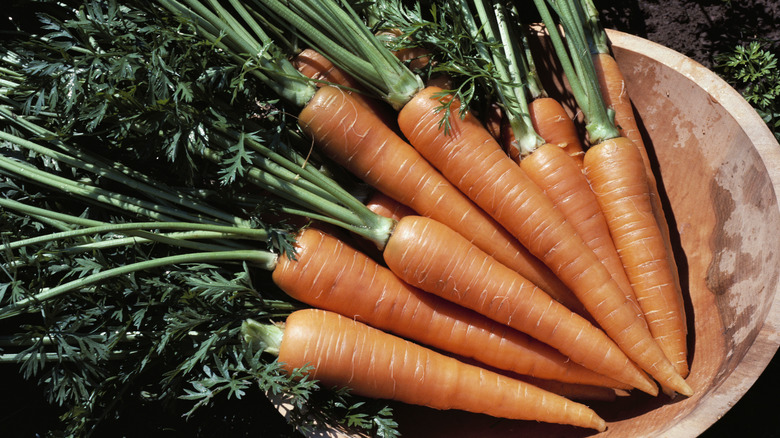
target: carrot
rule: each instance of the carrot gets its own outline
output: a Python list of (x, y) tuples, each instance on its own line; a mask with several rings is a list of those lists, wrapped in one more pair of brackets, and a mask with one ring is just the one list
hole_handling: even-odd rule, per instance
[(536, 132), (543, 138), (546, 143), (556, 145), (564, 149), (567, 155), (573, 157), (576, 163), (581, 166), (582, 158), (584, 154), (584, 149), (574, 122), (560, 103), (555, 99), (548, 97), (541, 97), (530, 102), (529, 107), (529, 114)]
[[(676, 275), (668, 257), (666, 242), (654, 215), (646, 173), (646, 165), (636, 145), (629, 138), (621, 137), (604, 97), (588, 47), (598, 45), (599, 37), (605, 37), (598, 24), (596, 10), (588, 2), (571, 1), (555, 10), (566, 33), (567, 48), (562, 44), (556, 25), (545, 8), (539, 7), (557, 53), (572, 87), (572, 93), (582, 109), (591, 143), (585, 157), (585, 171), (606, 219), (622, 261), (648, 325), (651, 333), (677, 376), (687, 375), (687, 351), (685, 331), (685, 318)], [(677, 390), (667, 382), (659, 380), (666, 392)], [(542, 6), (542, 0), (536, 0)]]
[[(529, 177), (552, 201), (608, 270), (634, 308), (639, 318), (644, 318), (610, 235), (609, 229), (586, 179), (581, 172), (584, 151), (574, 122), (558, 101), (547, 96), (536, 72), (533, 58), (527, 50), (518, 50), (525, 46), (522, 29), (515, 28), (506, 16), (507, 12), (500, 4), (493, 5), (494, 15), (490, 15), (482, 2), (476, 1), (477, 9), (483, 21), (480, 28), (488, 41), (499, 38), (503, 44), (492, 46), (491, 51), (501, 49), (504, 57), (495, 56), (497, 64), (502, 58), (507, 60), (506, 71), (502, 77), (515, 79), (516, 83), (497, 81), (495, 88), (505, 105), (505, 130), (500, 141), (518, 143), (516, 147), (506, 147), (510, 152), (510, 157), (517, 161)], [(515, 50), (506, 50), (507, 46), (519, 48)]]
[(644, 315), (640, 307), (632, 286), (616, 248), (605, 217), (585, 175), (581, 171), (582, 163), (572, 157), (560, 147), (547, 143), (519, 162), (521, 167), (532, 181), (541, 188), (571, 224), (608, 270), (634, 308), (638, 317), (644, 319)]
[(410, 145), (397, 135), (370, 112), (362, 111), (351, 99), (351, 95), (335, 87), (322, 87), (299, 114), (299, 124), (326, 155), (373, 187), (424, 216), (431, 217), (453, 228), (486, 252), (530, 280), (569, 308), (584, 314), (582, 306), (573, 294), (553, 273), (514, 238), (437, 171)]
[(372, 211), (383, 216), (399, 220), (405, 216), (416, 214), (412, 209), (398, 202), (381, 192), (377, 191), (369, 198), (365, 205)]
[[(467, 364), (334, 313), (316, 309), (296, 311), (287, 317), (278, 346), (278, 360), (288, 372), (310, 366), (314, 368), (308, 374), (326, 387), (350, 387), (355, 394), (373, 398), (389, 399), (439, 409), (456, 409), (504, 418), (566, 424), (595, 429), (601, 431), (606, 429), (606, 422), (587, 407), (520, 381)], [(244, 327), (245, 337), (251, 338), (253, 332), (262, 331), (248, 323)]]
[(281, 257), (273, 272), (273, 281), (290, 296), (309, 305), (335, 312), (405, 338), (457, 355), (474, 359), (487, 365), (521, 374), (565, 382), (620, 388), (627, 387), (611, 378), (600, 375), (574, 363), (556, 350), (519, 332), (497, 323), (471, 311), (406, 284), (389, 270), (338, 239), (314, 229), (306, 229), (296, 238), (296, 258)]
[[(383, 252), (384, 261), (392, 271), (407, 283), (482, 314), (527, 334), (555, 348), (576, 362), (592, 370), (654, 395), (658, 390), (652, 382), (619, 348), (608, 336), (585, 319), (570, 311), (527, 280), (481, 251), (461, 236), (442, 224), (424, 217), (408, 216), (399, 221)], [(520, 169), (510, 161), (515, 169)]]
[[(577, 296), (593, 317), (631, 359), (661, 382), (684, 394), (691, 394), (690, 387), (676, 374), (645, 325), (610, 274), (549, 199), (510, 158), (505, 155), (498, 144), (473, 116), (452, 114), (448, 120), (450, 131), (446, 134), (440, 126), (439, 99), (442, 90), (426, 88), (415, 96), (399, 113), (399, 126), (411, 143), (451, 181), (455, 182), (466, 194), (514, 235), (534, 254), (547, 264)], [(450, 103), (457, 109), (458, 102)]]
[(462, 19), (475, 30), (480, 30), (486, 42), (501, 41), (500, 45), (494, 44), (484, 51), (492, 57), (501, 80), (495, 80), (493, 86), (502, 103), (504, 119), (503, 132), (500, 138), (512, 159), (518, 163), (532, 181), (545, 193), (605, 266), (633, 306), (638, 316), (643, 318), (618, 254), (612, 243), (609, 229), (586, 179), (581, 172), (583, 148), (573, 121), (560, 103), (546, 94), (532, 56), (527, 49), (523, 30), (516, 26), (518, 17), (508, 17), (512, 11), (494, 1), (489, 8), (480, 0), (474, 2), (480, 22), (470, 15), (468, 5), (461, 6)]
[[(667, 263), (670, 267), (675, 278), (674, 284), (677, 289), (678, 300), (680, 304), (679, 312), (684, 315), (685, 310), (682, 304), (682, 293), (679, 289), (679, 277), (670, 238), (669, 225), (665, 215), (657, 182), (643, 139), (637, 125), (632, 104), (628, 96), (624, 78), (616, 62), (612, 56), (606, 53), (594, 54), (594, 63), (601, 87), (604, 92), (605, 101), (615, 112), (615, 121), (622, 136), (630, 139), (637, 147), (641, 155), (649, 190), (650, 199), (653, 215), (663, 236), (666, 248)], [(685, 376), (689, 373), (685, 350), (677, 352), (676, 357), (673, 362), (681, 375)]]
[(622, 136), (590, 148), (585, 158), (585, 171), (612, 231), (612, 235), (646, 318), (651, 332), (672, 363), (687, 366), (686, 328), (684, 319), (679, 317), (682, 307), (677, 289), (675, 276), (669, 268), (666, 248), (662, 234), (654, 218), (640, 152), (632, 141)]
[[(673, 327), (668, 332), (666, 328), (651, 327), (653, 331), (680, 375), (687, 376), (688, 372), (686, 339), (685, 312), (678, 273), (670, 238), (669, 226), (662, 205), (657, 182), (649, 158), (647, 150), (637, 125), (631, 100), (620, 68), (611, 54), (607, 37), (599, 22), (598, 11), (590, 0), (580, 0), (582, 19), (589, 22), (588, 31), (584, 35), (588, 42), (593, 74), (598, 82), (604, 104), (614, 112), (614, 123), (620, 136), (627, 138), (633, 142), (639, 154), (638, 158), (642, 165), (651, 207), (640, 214), (651, 214), (661, 236), (652, 238), (663, 241), (666, 262), (662, 264), (658, 261), (646, 261), (660, 269), (656, 283), (666, 282), (668, 276), (672, 275), (672, 281), (666, 286), (667, 290), (660, 292), (660, 297), (645, 299), (644, 311), (655, 314), (647, 319), (652, 326), (656, 325), (659, 312), (674, 320), (665, 322), (664, 327)], [(646, 290), (636, 291), (638, 295), (647, 296), (657, 293)], [(644, 220), (645, 226), (652, 226), (647, 219), (635, 218), (634, 223)], [(648, 282), (647, 278), (631, 279), (639, 283)], [(634, 150), (625, 151), (625, 155), (633, 155)], [(622, 178), (621, 174), (616, 174), (616, 178)], [(643, 275), (651, 275), (646, 270)], [(609, 149), (615, 145), (606, 145)]]
[[(530, 94), (537, 97), (528, 105), (529, 116), (534, 130), (546, 143), (536, 147), (530, 153), (516, 159), (529, 177), (552, 201), (608, 270), (634, 308), (639, 318), (645, 319), (611, 237), (609, 228), (586, 178), (581, 172), (584, 149), (574, 122), (560, 103), (556, 100), (546, 96), (540, 83), (530, 86), (538, 74), (528, 74), (526, 85)], [(532, 57), (528, 56), (527, 65), (534, 66)], [(513, 137), (511, 131), (507, 134)]]

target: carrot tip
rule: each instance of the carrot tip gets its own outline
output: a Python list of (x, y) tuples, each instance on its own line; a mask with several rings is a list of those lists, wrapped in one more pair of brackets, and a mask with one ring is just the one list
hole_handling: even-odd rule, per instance
[(659, 391), (657, 386), (652, 381), (648, 379), (648, 380), (640, 382), (643, 384), (635, 386), (635, 388), (652, 396), (657, 396)]
[(686, 397), (690, 397), (694, 394), (693, 390), (680, 375), (676, 376), (670, 381), (671, 385), (669, 386), (664, 385), (662, 389), (665, 394), (670, 397), (674, 397), (678, 394)]
[(684, 396), (689, 397), (693, 395), (694, 393), (693, 389), (689, 386), (685, 380), (680, 377), (680, 385), (679, 383), (677, 392)]

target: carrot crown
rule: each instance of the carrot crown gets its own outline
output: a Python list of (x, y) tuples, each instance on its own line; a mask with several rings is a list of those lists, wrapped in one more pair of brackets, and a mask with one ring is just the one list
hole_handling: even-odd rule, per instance
[(528, 99), (538, 97), (544, 93), (535, 71), (533, 60), (527, 47), (524, 43), (524, 37), (521, 30), (516, 26), (518, 19), (516, 9), (507, 10), (503, 2), (491, 0), (487, 6), (483, 0), (473, 0), (480, 22), (477, 23), (469, 12), (469, 7), (464, 0), (462, 18), (470, 23), (476, 34), (480, 29), (486, 44), (482, 45), (488, 49), (482, 50), (490, 55), (483, 55), (495, 68), (497, 74), (493, 79), (493, 86), (505, 111), (514, 136), (513, 145), (521, 158), (528, 155), (545, 142), (535, 130), (529, 112)]
[(330, 61), (359, 81), (370, 91), (390, 104), (396, 109), (400, 109), (418, 92), (423, 88), (422, 79), (411, 71), (373, 35), (354, 10), (345, 2), (340, 4), (330, 0), (292, 0), (284, 2), (276, 0), (253, 0), (255, 4), (273, 16), (289, 30), (300, 37), (313, 48), (328, 57)]
[(217, 48), (223, 51), (238, 65), (242, 66), (246, 74), (253, 76), (261, 81), (279, 96), (297, 107), (303, 107), (316, 92), (316, 88), (311, 80), (300, 73), (284, 55), (278, 44), (280, 37), (271, 38), (265, 30), (269, 26), (260, 15), (249, 9), (241, 1), (229, 0), (232, 10), (217, 2), (209, 2), (210, 8), (198, 0), (186, 0), (182, 3), (176, 0), (157, 0), (159, 4), (175, 15), (191, 23), (200, 35), (211, 42)]
[(245, 343), (253, 345), (257, 351), (263, 351), (271, 354), (278, 355), (280, 346), (284, 335), (284, 330), (283, 326), (272, 324), (264, 324), (252, 319), (246, 319), (241, 325), (241, 337)]
[[(596, 144), (612, 138), (618, 137), (619, 133), (614, 122), (614, 111), (607, 107), (600, 89), (586, 35), (586, 25), (583, 19), (584, 13), (578, 0), (533, 0), (544, 23), (558, 58), (570, 85), (572, 93), (586, 120), (586, 128), (591, 144)], [(548, 2), (559, 20), (555, 20), (547, 7)], [(559, 24), (563, 29), (566, 36), (564, 41), (558, 30)]]

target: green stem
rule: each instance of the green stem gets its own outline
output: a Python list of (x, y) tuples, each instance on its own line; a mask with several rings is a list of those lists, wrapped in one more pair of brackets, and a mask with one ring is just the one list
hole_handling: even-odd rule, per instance
[(557, 24), (549, 13), (544, 0), (534, 0), (547, 29), (559, 60), (570, 85), (574, 97), (585, 119), (590, 144), (597, 144), (609, 139), (618, 137), (619, 133), (614, 123), (613, 112), (607, 106), (602, 95), (589, 48), (585, 36), (584, 27), (576, 0), (547, 0), (555, 10), (566, 35), (565, 44), (557, 31)]
[[(334, 189), (335, 199), (339, 202), (334, 202), (329, 198), (324, 198), (300, 188), (296, 179), (286, 181), (274, 175), (252, 166), (245, 175), (248, 181), (270, 192), (275, 195), (322, 215), (317, 215), (311, 212), (297, 211), (295, 213), (315, 219), (323, 220), (360, 235), (370, 240), (379, 248), (383, 248), (393, 229), (395, 224), (393, 220), (374, 213), (353, 196), (341, 188), (334, 182), (323, 183)], [(205, 148), (198, 152), (205, 158), (214, 162), (219, 163), (219, 153)]]
[(139, 271), (157, 268), (169, 265), (184, 263), (242, 261), (250, 261), (267, 270), (273, 270), (276, 264), (278, 256), (270, 252), (254, 250), (236, 250), (232, 251), (203, 252), (175, 255), (138, 262), (105, 270), (52, 288), (46, 289), (30, 297), (19, 300), (0, 309), (0, 319), (18, 315), (34, 304), (95, 284), (110, 278), (128, 274)]
[(254, 0), (259, 4), (289, 26), (292, 31), (301, 35), (313, 48), (327, 56), (333, 63), (359, 81), (370, 91), (387, 102), (395, 109), (400, 109), (423, 88), (422, 79), (412, 72), (373, 35), (347, 3), (338, 4), (328, 0), (311, 1), (306, 3), (294, 0), (287, 2), (275, 0)]
[(599, 12), (592, 0), (581, 0), (580, 6), (580, 10), (583, 15), (583, 20), (586, 24), (585, 29), (587, 30), (586, 35), (588, 40), (588, 44), (592, 54), (607, 54), (611, 53), (608, 38), (599, 18)]
[[(68, 231), (58, 232), (26, 239), (17, 240), (6, 244), (0, 244), (0, 251), (59, 240), (105, 233), (112, 233), (119, 234), (124, 231), (139, 231), (151, 229), (162, 230), (186, 230), (213, 233), (206, 236), (213, 238), (216, 236), (228, 238), (245, 238), (264, 241), (268, 238), (267, 232), (263, 230), (225, 226), (179, 222), (136, 222), (132, 223), (109, 224), (89, 227)], [(112, 241), (104, 241), (109, 244)]]
[[(0, 157), (0, 168), (41, 185), (60, 190), (66, 193), (79, 196), (96, 202), (105, 204), (126, 211), (147, 216), (154, 219), (164, 221), (176, 221), (176, 218), (197, 222), (198, 218), (185, 213), (180, 210), (169, 208), (163, 205), (142, 200), (122, 194), (110, 191), (81, 182), (75, 181), (46, 172), (28, 164), (15, 161), (4, 157)], [(0, 138), (4, 137), (0, 131)]]
[(482, 0), (474, 0), (481, 22), (480, 28), (491, 48), (491, 57), (498, 72), (498, 78), (493, 82), (514, 137), (511, 147), (515, 148), (520, 158), (527, 156), (544, 143), (542, 139), (535, 130), (531, 119), (528, 101), (529, 93), (527, 89), (527, 64), (523, 59), (527, 52), (521, 46), (522, 41), (518, 36), (516, 30), (509, 25), (510, 19), (508, 12), (500, 2), (492, 1), (489, 10)]
[(298, 72), (292, 64), (282, 56), (273, 56), (274, 49), (271, 44), (254, 39), (224, 7), (214, 1), (212, 5), (217, 12), (213, 12), (198, 0), (185, 0), (187, 6), (175, 0), (157, 0), (159, 4), (171, 12), (192, 22), (200, 34), (226, 53), (239, 65), (247, 67), (257, 66), (248, 71), (284, 99), (301, 109), (313, 96), (316, 89), (310, 80)]
[[(202, 251), (226, 250), (225, 246), (205, 244), (200, 242), (192, 242), (188, 239), (215, 239), (231, 237), (222, 231), (202, 231), (198, 234), (162, 234), (146, 231), (142, 229), (133, 229), (132, 224), (109, 224), (102, 222), (64, 214), (32, 206), (13, 200), (0, 198), (0, 206), (20, 212), (44, 221), (54, 221), (62, 231), (58, 233), (53, 233), (48, 236), (57, 235), (75, 237), (83, 235), (82, 230), (87, 229), (104, 227), (113, 229), (118, 226), (134, 237), (125, 239), (113, 239), (92, 244), (87, 243), (72, 247), (68, 251), (87, 251), (93, 249), (122, 246), (148, 242), (154, 242)], [(13, 249), (27, 245), (53, 240), (43, 236), (12, 242), (8, 244), (0, 245), (0, 249)], [(257, 235), (245, 237), (258, 239), (263, 231), (243, 228), (229, 227), (232, 233), (239, 231), (238, 235), (248, 231), (253, 234), (257, 231)], [(202, 224), (187, 224), (197, 229), (210, 227)], [(149, 222), (149, 228), (153, 228), (159, 224), (166, 224), (162, 222)], [(74, 229), (74, 225), (87, 228)], [(178, 221), (174, 224), (183, 224)]]
[(279, 351), (284, 335), (284, 328), (274, 324), (263, 324), (251, 319), (246, 319), (241, 326), (241, 334), (242, 338), (247, 344), (254, 345), (257, 349), (271, 354), (278, 355)]
[[(146, 175), (129, 168), (119, 163), (107, 163), (89, 155), (77, 148), (68, 147), (60, 142), (54, 142), (63, 150), (67, 150), (69, 154), (59, 152), (22, 138), (5, 133), (0, 131), (0, 137), (12, 142), (19, 146), (55, 159), (71, 166), (120, 183), (153, 198), (158, 198), (170, 203), (191, 209), (226, 222), (244, 226), (249, 225), (246, 221), (238, 217), (203, 204), (193, 197), (183, 193), (161, 188), (159, 182), (152, 181)], [(0, 106), (0, 115), (27, 129), (35, 135), (48, 138), (56, 138), (56, 134), (41, 127), (31, 122), (24, 117), (17, 115)]]
[(562, 69), (567, 78), (571, 78), (570, 83), (571, 92), (579, 106), (587, 106), (587, 95), (579, 82), (575, 80), (577, 76), (574, 67), (568, 54), (568, 50), (558, 29), (558, 26), (549, 11), (546, 5), (546, 0), (533, 0), (547, 31), (549, 37)]
[(22, 213), (32, 216), (40, 217), (56, 221), (65, 224), (85, 227), (89, 227), (105, 225), (105, 223), (100, 221), (85, 218), (66, 214), (47, 209), (36, 207), (20, 202), (5, 198), (0, 198), (0, 206), (3, 207), (13, 209)]

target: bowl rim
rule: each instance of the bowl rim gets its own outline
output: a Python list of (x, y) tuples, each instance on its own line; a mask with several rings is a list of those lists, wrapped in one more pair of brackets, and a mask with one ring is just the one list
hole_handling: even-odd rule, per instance
[[(710, 95), (712, 99), (725, 107), (750, 139), (765, 166), (776, 197), (780, 196), (780, 146), (770, 130), (752, 106), (732, 87), (716, 74), (694, 60), (670, 48), (637, 36), (611, 29), (606, 30), (612, 46), (645, 56), (685, 76)], [(756, 337), (734, 370), (690, 412), (676, 424), (665, 431), (665, 436), (696, 437), (717, 422), (752, 386), (767, 367), (780, 348), (780, 285), (777, 285), (766, 317)]]

